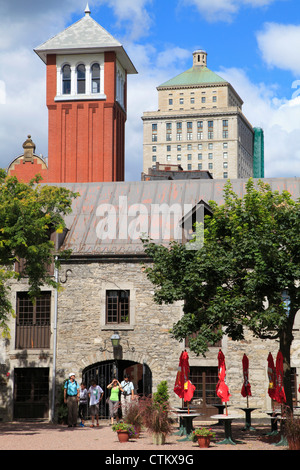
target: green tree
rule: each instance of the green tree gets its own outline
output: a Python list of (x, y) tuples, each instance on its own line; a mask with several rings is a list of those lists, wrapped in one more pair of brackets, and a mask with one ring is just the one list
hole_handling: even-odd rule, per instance
[[(49, 236), (51, 231), (62, 232), (65, 225), (63, 216), (71, 211), (72, 199), (78, 195), (65, 188), (39, 184), (40, 176), (35, 177), (29, 184), (18, 181), (16, 177), (7, 177), (4, 170), (0, 170), (0, 327), (4, 335), (9, 335), (8, 321), (13, 311), (9, 298), (8, 280), (13, 279), (19, 279), (27, 277), (29, 285), (29, 293), (32, 299), (39, 295), (41, 286), (45, 284), (57, 287), (54, 278), (48, 273), (48, 267), (53, 261), (54, 245)], [(21, 273), (15, 272), (15, 262), (24, 261), (24, 268)], [(67, 256), (68, 252), (62, 252), (60, 256)]]
[(246, 185), (246, 192), (243, 198), (234, 193), (230, 181), (225, 185), (223, 206), (210, 201), (213, 217), (206, 216), (205, 221), (203, 246), (197, 250), (190, 250), (184, 245), (174, 241), (167, 247), (158, 245), (148, 240), (144, 240), (145, 251), (154, 263), (146, 269), (149, 278), (155, 286), (154, 300), (160, 304), (182, 300), (184, 315), (172, 328), (172, 335), (180, 341), (196, 332), (196, 336), (189, 339), (189, 347), (197, 354), (205, 354), (209, 345), (217, 342), (225, 335), (237, 341), (244, 339), (245, 328), (250, 329), (255, 337), (263, 339), (277, 340), (284, 359), (284, 382), (288, 406), (292, 405), (290, 372), (290, 359), (294, 320), (299, 307), (300, 295), (299, 289), (300, 271), (300, 201), (294, 201), (286, 190), (281, 193), (271, 190), (270, 186), (261, 181), (256, 185), (251, 178)]

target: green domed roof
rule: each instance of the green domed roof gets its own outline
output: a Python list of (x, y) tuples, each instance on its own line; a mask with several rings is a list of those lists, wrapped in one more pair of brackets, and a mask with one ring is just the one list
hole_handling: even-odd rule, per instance
[(228, 83), (224, 79), (206, 67), (199, 66), (195, 66), (180, 74), (166, 82), (160, 85), (158, 88), (163, 87), (179, 86), (200, 85), (210, 83)]

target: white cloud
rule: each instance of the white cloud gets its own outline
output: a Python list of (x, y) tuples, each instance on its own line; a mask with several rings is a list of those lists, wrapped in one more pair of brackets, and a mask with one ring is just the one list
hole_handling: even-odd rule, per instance
[(15, 0), (13, 1), (1, 2), (0, 39), (0, 77), (2, 93), (5, 89), (5, 99), (0, 101), (0, 138), (2, 143), (0, 151), (0, 167), (6, 168), (11, 161), (23, 152), (22, 145), (30, 133), (36, 145), (36, 152), (48, 156), (48, 112), (46, 106), (46, 74), (45, 65), (32, 50), (49, 38), (63, 30), (72, 12), (81, 10), (83, 14), (82, 0), (64, 0), (62, 9), (60, 0), (51, 0), (51, 2), (42, 2), (38, 0)]
[(230, 82), (244, 101), (243, 112), (246, 117), (254, 127), (260, 127), (264, 129), (265, 147), (265, 177), (296, 176), (300, 177), (300, 134), (299, 130), (300, 116), (300, 96), (283, 100), (276, 97), (276, 84), (270, 88), (263, 84), (252, 84), (245, 72), (239, 69), (224, 69), (217, 73)]
[(124, 36), (127, 42), (134, 41), (142, 37), (147, 35), (152, 22), (152, 20), (146, 8), (154, 0), (103, 0), (103, 2), (113, 9), (115, 15), (118, 21), (119, 26), (123, 23), (123, 28), (125, 22), (125, 31)]
[(299, 52), (300, 48), (300, 25), (267, 23), (262, 31), (257, 33), (257, 39), (259, 48), (262, 54), (263, 59), (270, 67), (277, 67), (281, 69), (290, 71), (296, 75), (300, 75), (300, 56)]
[(209, 2), (206, 0), (182, 0), (182, 3), (186, 5), (191, 5), (196, 7), (201, 15), (203, 15), (206, 20), (211, 21), (231, 21), (233, 17), (242, 7), (247, 6), (256, 8), (261, 7), (265, 7), (277, 1), (282, 1), (280, 0), (210, 0)]

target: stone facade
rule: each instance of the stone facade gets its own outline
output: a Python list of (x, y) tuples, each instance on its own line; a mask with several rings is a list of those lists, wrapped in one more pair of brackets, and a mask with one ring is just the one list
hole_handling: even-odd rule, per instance
[[(92, 366), (114, 360), (114, 353), (109, 348), (111, 334), (117, 329), (124, 347), (120, 365), (125, 361), (147, 365), (152, 372), (152, 390), (156, 391), (157, 386), (163, 379), (168, 382), (172, 405), (181, 406), (181, 401), (173, 392), (180, 354), (186, 346), (171, 338), (169, 330), (183, 313), (179, 302), (173, 305), (156, 305), (153, 300), (153, 287), (144, 272), (144, 265), (142, 261), (120, 260), (114, 263), (99, 259), (92, 261), (83, 258), (81, 262), (72, 262), (62, 265), (59, 275), (63, 288), (58, 294), (56, 373), (55, 379), (57, 400), (60, 386), (71, 370), (75, 372), (79, 382), (85, 370)], [(249, 398), (251, 407), (257, 407), (260, 411), (270, 409), (271, 403), (268, 393), (267, 358), (271, 350), (275, 362), (277, 351), (277, 343), (255, 339), (248, 333), (243, 342), (235, 343), (225, 336), (221, 346), (226, 359), (227, 375), (226, 380), (231, 394), (230, 401), (230, 410), (246, 407), (246, 399), (240, 395), (243, 381), (242, 359), (244, 353), (248, 355), (250, 365), (249, 378), (253, 396)], [(2, 341), (0, 350), (2, 369), (10, 373), (7, 377), (2, 372), (1, 391), (1, 419), (13, 419), (14, 373), (17, 368), (49, 368), (49, 410), (51, 410), (53, 374), (54, 318), (55, 307), (54, 292), (52, 290), (51, 311), (51, 344), (49, 350), (30, 349), (22, 350), (15, 350), (15, 319), (11, 319), (11, 341)], [(128, 324), (111, 325), (107, 324), (105, 314), (106, 290), (130, 290), (130, 320)], [(198, 368), (217, 368), (219, 346), (211, 348), (205, 357), (197, 357), (188, 349), (191, 370)], [(292, 354), (292, 365), (299, 374), (300, 336), (299, 332), (300, 320), (298, 315)], [(12, 303), (16, 303), (16, 292), (27, 290), (26, 282), (12, 284)], [(256, 411), (256, 416), (263, 417), (260, 413)], [(126, 347), (127, 340), (131, 350)]]

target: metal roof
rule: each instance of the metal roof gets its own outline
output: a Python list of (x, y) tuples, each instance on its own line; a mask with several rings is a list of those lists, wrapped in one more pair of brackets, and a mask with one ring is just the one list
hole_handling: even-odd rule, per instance
[(135, 68), (120, 42), (118, 41), (98, 23), (86, 12), (85, 16), (58, 34), (34, 49), (34, 50), (46, 64), (47, 58), (47, 54), (64, 54), (87, 53), (98, 53), (106, 51), (115, 51), (119, 60), (129, 74), (136, 74), (137, 72)]
[(164, 87), (181, 86), (203, 85), (206, 84), (225, 84), (228, 82), (206, 67), (195, 66), (160, 85), (158, 88)]
[[(157, 243), (167, 243), (174, 238), (172, 228), (168, 238), (168, 231), (172, 225), (172, 220), (167, 217), (169, 208), (175, 209), (182, 208), (182, 215), (188, 214), (192, 207), (202, 200), (207, 203), (212, 200), (219, 204), (223, 203), (223, 190), (226, 180), (222, 179), (217, 180), (175, 180), (104, 183), (70, 183), (52, 184), (58, 186), (63, 186), (75, 192), (81, 193), (79, 197), (73, 201), (72, 213), (65, 218), (68, 231), (64, 244), (64, 248), (71, 249), (74, 255), (86, 256), (91, 255), (129, 255), (143, 253), (143, 246), (140, 240), (141, 233), (147, 233), (144, 229), (148, 227), (148, 232)], [(272, 190), (289, 191), (295, 200), (300, 197), (300, 178), (275, 178), (262, 180), (270, 185)], [(245, 193), (246, 179), (231, 180), (234, 191), (242, 198)], [(112, 229), (111, 236), (104, 240), (100, 230), (101, 224), (104, 219)], [(156, 212), (157, 208), (164, 209), (164, 216), (157, 217)], [(110, 209), (111, 218), (109, 220), (104, 209)], [(128, 217), (122, 216), (122, 207), (126, 213), (126, 206)]]

